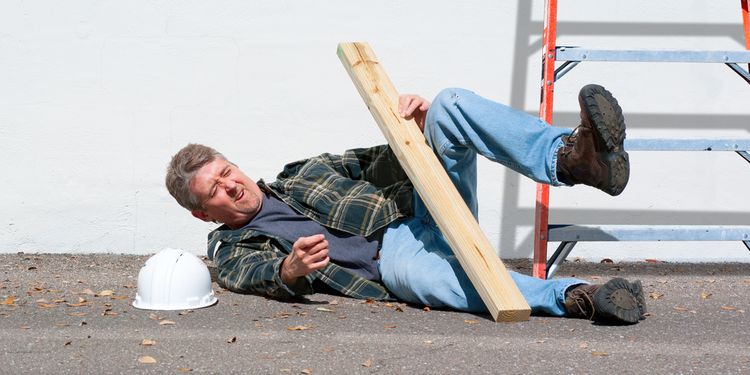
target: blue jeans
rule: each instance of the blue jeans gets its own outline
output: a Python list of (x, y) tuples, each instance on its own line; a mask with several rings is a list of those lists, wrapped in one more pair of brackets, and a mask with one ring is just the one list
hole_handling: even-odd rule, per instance
[[(480, 154), (504, 165), (538, 182), (554, 185), (562, 185), (556, 178), (557, 151), (563, 144), (562, 137), (571, 133), (570, 129), (552, 127), (535, 117), (481, 97), (469, 91), (461, 89), (446, 89), (436, 97), (427, 114), (425, 136), (476, 219), (478, 206), (476, 194), (476, 155)], [(379, 263), (379, 269), (383, 283), (396, 296), (404, 301), (435, 307), (446, 307), (464, 311), (487, 312), (486, 307), (423, 203), (415, 191), (414, 216), (392, 223), (384, 234)], [(565, 293), (570, 286), (588, 283), (574, 278), (543, 280), (510, 271), (511, 276), (535, 314), (565, 315)]]

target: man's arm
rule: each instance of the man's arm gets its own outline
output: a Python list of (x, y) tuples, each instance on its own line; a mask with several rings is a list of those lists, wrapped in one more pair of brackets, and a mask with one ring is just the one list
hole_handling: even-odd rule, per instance
[(313, 293), (311, 278), (302, 276), (295, 278), (287, 283), (282, 279), (281, 271), (283, 263), (288, 255), (269, 240), (261, 242), (249, 242), (225, 243), (218, 249), (214, 260), (219, 271), (218, 280), (221, 285), (234, 292), (261, 294), (276, 298), (286, 298)]

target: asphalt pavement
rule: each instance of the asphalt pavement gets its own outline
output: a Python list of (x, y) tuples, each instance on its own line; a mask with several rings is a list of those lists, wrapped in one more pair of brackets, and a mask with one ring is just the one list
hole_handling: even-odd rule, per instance
[[(214, 285), (220, 303), (209, 308), (181, 311), (151, 311), (134, 309), (131, 304), (136, 293), (137, 275), (147, 256), (10, 254), (0, 256), (0, 374), (184, 373), (233, 374), (339, 374), (400, 373), (435, 374), (649, 374), (653, 373), (750, 374), (750, 264), (681, 264), (658, 262), (610, 263), (564, 263), (557, 275), (576, 276), (600, 283), (614, 276), (643, 280), (649, 312), (647, 319), (633, 326), (604, 326), (580, 319), (534, 317), (522, 323), (495, 323), (489, 316), (431, 309), (399, 303), (363, 301), (325, 294), (314, 294), (305, 300), (281, 302), (259, 296), (234, 294)], [(526, 274), (530, 272), (529, 260), (506, 261), (506, 265)]]

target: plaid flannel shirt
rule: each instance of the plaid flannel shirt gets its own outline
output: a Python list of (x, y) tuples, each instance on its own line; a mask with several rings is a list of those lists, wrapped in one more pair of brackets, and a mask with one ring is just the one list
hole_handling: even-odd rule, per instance
[[(370, 148), (348, 150), (342, 155), (323, 154), (316, 157), (287, 164), (274, 182), (267, 184), (261, 180), (257, 183), (263, 190), (274, 195), (285, 202), (296, 211), (324, 226), (357, 235), (369, 236), (399, 218), (412, 215), (413, 187), (389, 146), (382, 145)], [(300, 277), (294, 285), (286, 285), (281, 279), (280, 270), (283, 259), (291, 252), (293, 243), (273, 235), (250, 229), (233, 230), (223, 225), (210, 233), (208, 237), (208, 252), (219, 270), (218, 282), (234, 292), (262, 294), (277, 298), (283, 298), (314, 293), (313, 281), (317, 280), (347, 296), (364, 299), (390, 299), (388, 292), (382, 284), (362, 278), (333, 263), (304, 277)]]

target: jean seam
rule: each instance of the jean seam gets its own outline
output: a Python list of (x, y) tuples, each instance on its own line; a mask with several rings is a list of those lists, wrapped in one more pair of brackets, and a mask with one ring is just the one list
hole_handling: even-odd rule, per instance
[(557, 142), (557, 147), (552, 147), (552, 151), (549, 175), (550, 175), (550, 185), (555, 186), (567, 186), (567, 185), (559, 181), (557, 177), (558, 151), (565, 146), (560, 138)]

